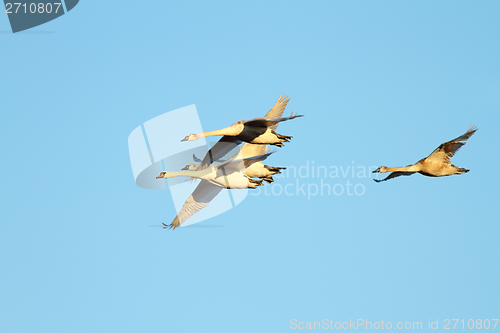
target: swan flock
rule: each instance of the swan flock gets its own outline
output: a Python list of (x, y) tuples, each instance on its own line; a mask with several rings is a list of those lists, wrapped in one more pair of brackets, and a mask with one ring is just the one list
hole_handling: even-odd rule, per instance
[[(281, 95), (275, 105), (265, 116), (236, 122), (230, 126), (221, 129), (195, 134), (188, 134), (180, 141), (191, 141), (210, 136), (222, 136), (218, 142), (207, 152), (202, 160), (193, 155), (193, 160), (199, 164), (188, 163), (181, 171), (162, 171), (157, 179), (177, 177), (188, 177), (201, 180), (193, 193), (189, 196), (173, 221), (168, 226), (162, 222), (163, 227), (174, 229), (178, 227), (194, 214), (204, 208), (224, 189), (254, 189), (267, 183), (273, 183), (273, 175), (280, 174), (283, 167), (273, 167), (262, 163), (269, 157), (276, 152), (267, 146), (283, 147), (285, 143), (290, 142), (293, 136), (281, 135), (275, 131), (280, 123), (304, 116), (292, 114), (288, 117), (281, 117), (290, 99), (286, 96)], [(466, 173), (470, 170), (451, 164), (450, 160), (455, 154), (478, 129), (471, 125), (466, 133), (452, 140), (442, 143), (428, 156), (413, 164), (402, 167), (393, 167), (379, 166), (373, 173), (390, 173), (385, 179), (373, 179), (377, 182), (383, 182), (401, 176), (407, 176), (417, 173), (431, 177), (440, 177)], [(237, 147), (241, 147), (237, 153), (230, 157), (225, 157)]]
[[(288, 117), (281, 117), (290, 99), (282, 94), (271, 110), (263, 117), (238, 121), (228, 127), (217, 130), (194, 134), (188, 134), (182, 141), (191, 141), (210, 136), (223, 136), (207, 153), (202, 161), (193, 156), (193, 159), (200, 164), (187, 164), (181, 171), (163, 171), (155, 178), (189, 177), (202, 180), (201, 181), (168, 227), (174, 230), (194, 214), (204, 208), (224, 189), (253, 189), (263, 185), (263, 181), (271, 184), (274, 180), (272, 176), (279, 173), (285, 167), (271, 167), (262, 162), (276, 152), (269, 149), (268, 145), (283, 147), (285, 142), (290, 142), (292, 136), (281, 135), (275, 132), (280, 122), (291, 120), (303, 116), (292, 114)], [(241, 145), (241, 149), (225, 161), (220, 161), (238, 145)]]

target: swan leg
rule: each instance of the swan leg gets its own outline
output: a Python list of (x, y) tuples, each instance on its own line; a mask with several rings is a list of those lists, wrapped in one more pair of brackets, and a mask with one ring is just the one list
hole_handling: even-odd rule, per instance
[(260, 177), (260, 178), (270, 184), (271, 183), (275, 180), (270, 176), (266, 176), (264, 177)]
[(281, 174), (281, 169), (286, 169), (286, 167), (273, 167), (265, 165), (265, 167), (266, 169), (274, 174)]
[(281, 134), (274, 133), (278, 138), (279, 139), (285, 141), (283, 142), (288, 142), (294, 137), (290, 136), (280, 135)]

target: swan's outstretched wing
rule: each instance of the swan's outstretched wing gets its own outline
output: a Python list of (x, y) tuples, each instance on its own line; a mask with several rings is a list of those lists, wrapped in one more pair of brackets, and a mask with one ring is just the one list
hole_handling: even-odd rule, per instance
[(195, 154), (193, 154), (193, 160), (198, 163), (202, 162), (202, 160), (198, 158), (197, 158)]
[(262, 127), (266, 127), (270, 128), (275, 125), (276, 125), (280, 122), (289, 120), (294, 119), (298, 117), (303, 117), (303, 115), (293, 115), (293, 112), (290, 117), (274, 118), (261, 117), (255, 118), (249, 120), (241, 121), (242, 124), (250, 126)]
[[(198, 163), (202, 162), (202, 160), (198, 158), (194, 153), (193, 156), (193, 161)], [(226, 161), (224, 160), (218, 159), (220, 160), (216, 160), (213, 162), (216, 162), (221, 163)]]
[[(281, 94), (279, 99), (270, 111), (268, 112), (264, 118), (279, 119), (282, 115), (290, 99), (287, 95)], [(244, 143), (240, 151), (243, 157), (244, 158), (261, 155), (267, 151), (267, 144), (254, 144)], [(278, 121), (277, 123), (269, 127), (274, 130), (278, 127), (279, 123)]]
[(439, 162), (449, 162), (451, 157), (453, 157), (456, 153), (465, 143), (465, 141), (469, 139), (478, 129), (474, 126), (470, 126), (466, 133), (454, 139), (449, 141), (442, 144), (431, 153), (427, 158), (427, 160), (433, 160)]
[(240, 151), (242, 155), (243, 159), (244, 158), (261, 155), (265, 153), (266, 153), (268, 144), (256, 144), (244, 143)]
[[(267, 153), (256, 156), (253, 156), (245, 158), (241, 158), (241, 155), (237, 154), (233, 156), (228, 160), (222, 163), (216, 165), (215, 167), (220, 169), (225, 167), (239, 170), (243, 170), (243, 168), (247, 168), (254, 163), (263, 161), (272, 154), (276, 152), (277, 151), (268, 151)], [(241, 163), (243, 163), (243, 165), (237, 165)]]
[[(246, 158), (261, 155), (267, 152), (268, 150), (268, 145), (266, 144), (257, 144), (244, 143), (242, 146), (240, 150), (242, 158)], [(193, 156), (193, 161), (198, 163), (202, 162), (202, 160), (198, 158), (194, 153)], [(222, 163), (226, 161), (227, 160), (223, 160), (219, 159), (220, 160), (215, 160), (212, 162)]]
[[(290, 99), (286, 96), (280, 95), (280, 97), (276, 103), (270, 111), (266, 114), (265, 118), (281, 118), (284, 111)], [(273, 129), (273, 130), (277, 128), (278, 124), (279, 123), (277, 123), (269, 128)]]
[(272, 154), (276, 152), (274, 151), (268, 151), (267, 153), (256, 156), (248, 157), (243, 159), (244, 164), (245, 168), (247, 168), (254, 163), (263, 161)]
[(237, 140), (233, 137), (228, 136), (224, 136), (208, 151), (203, 160), (198, 167), (197, 170), (201, 170), (208, 167), (216, 161), (223, 157), (238, 145), (244, 141)]
[(218, 186), (213, 185), (207, 181), (202, 180), (195, 190), (191, 195), (186, 201), (181, 209), (170, 225), (171, 230), (176, 228), (187, 220), (193, 215), (199, 211), (204, 208), (216, 197), (223, 188)]
[(280, 97), (276, 103), (271, 110), (267, 113), (265, 117), (268, 118), (280, 118), (282, 115), (290, 99), (287, 95), (283, 96), (281, 93)]
[(468, 129), (466, 133), (454, 139), (449, 141), (450, 142), (455, 142), (464, 141), (468, 140), (477, 130), (477, 127), (471, 125)]
[(379, 182), (390, 180), (390, 179), (395, 178), (401, 176), (409, 176), (417, 172), (408, 172), (400, 171), (396, 171), (391, 173), (385, 178), (380, 180), (376, 179), (373, 179), (374, 181)]

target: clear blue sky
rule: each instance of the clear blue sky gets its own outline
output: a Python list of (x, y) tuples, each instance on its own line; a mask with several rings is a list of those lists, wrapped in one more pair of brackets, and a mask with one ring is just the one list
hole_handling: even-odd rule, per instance
[[(430, 320), (439, 320), (439, 330), (445, 319), (491, 319), (500, 317), (500, 228), (498, 156), (500, 93), (500, 3), (491, 1), (319, 1), (312, 3), (300, 1), (234, 3), (149, 1), (142, 3), (81, 1), (70, 13), (24, 33), (11, 34), (6, 14), (0, 15), (1, 74), (0, 89), (2, 171), (0, 253), (0, 332), (288, 332), (292, 318), (298, 322), (366, 320), (373, 322), (422, 322), (426, 331)], [(368, 177), (277, 177), (274, 187), (292, 184), (343, 186), (348, 181), (364, 191), (363, 195), (264, 195), (251, 195), (234, 209), (198, 225), (223, 225), (216, 228), (182, 228), (172, 231), (150, 226), (172, 221), (176, 213), (168, 191), (141, 189), (135, 185), (128, 155), (127, 138), (132, 130), (147, 120), (174, 109), (195, 103), (204, 130), (218, 129), (238, 120), (262, 116), (272, 107), (281, 93), (291, 96), (286, 112), (298, 112), (306, 116), (280, 125), (278, 132), (295, 138), (267, 160), (269, 165), (299, 168), (304, 165), (334, 167), (405, 166), (423, 158), (444, 141), (460, 136), (472, 123), (480, 128), (451, 161), (471, 170), (468, 174), (443, 178), (403, 177), (379, 184)]]

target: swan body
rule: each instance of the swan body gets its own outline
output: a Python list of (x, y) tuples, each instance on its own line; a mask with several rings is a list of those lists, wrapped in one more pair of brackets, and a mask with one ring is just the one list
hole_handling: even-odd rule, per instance
[[(226, 134), (217, 143), (206, 155), (203, 161), (197, 160), (197, 162), (203, 162), (199, 165), (189, 164), (182, 170), (192, 172), (172, 174), (164, 171), (156, 178), (168, 178), (178, 176), (185, 176), (201, 178), (201, 182), (186, 201), (177, 215), (168, 227), (174, 230), (194, 214), (204, 208), (225, 188), (254, 188), (261, 185), (263, 180), (267, 182), (273, 182), (271, 175), (280, 173), (280, 167), (275, 168), (264, 165), (262, 161), (273, 152), (268, 152), (266, 144), (253, 144), (245, 143), (237, 156), (243, 158), (244, 166), (231, 167), (228, 163), (235, 162), (236, 156), (218, 165), (212, 165), (238, 145), (245, 141), (243, 137), (238, 137), (238, 132), (245, 131), (245, 126), (240, 121), (223, 130), (227, 130)], [(281, 95), (277, 102), (264, 118), (280, 119), (289, 100), (287, 96)], [(272, 134), (281, 120), (268, 125), (261, 138), (255, 141), (269, 140), (279, 138), (279, 134)], [(181, 141), (189, 141), (198, 139), (204, 136), (221, 135), (215, 131), (198, 134), (190, 134)], [(281, 136), (283, 141), (292, 138)], [(260, 177), (262, 180), (255, 180), (250, 177)], [(220, 175), (224, 169), (226, 177)], [(228, 174), (232, 181), (228, 181)], [(162, 223), (164, 227), (168, 226)]]
[(256, 162), (264, 160), (274, 152), (267, 152), (269, 153), (242, 159), (238, 159), (233, 158), (221, 164), (211, 166), (202, 170), (190, 171), (189, 165), (181, 171), (176, 172), (170, 171), (162, 171), (157, 178), (169, 178), (183, 176), (197, 178), (204, 180), (213, 185), (229, 189), (234, 189), (255, 188), (262, 185), (262, 180), (256, 180), (251, 178), (246, 175), (244, 169)]
[(282, 118), (282, 115), (290, 99), (286, 96), (280, 95), (279, 99), (265, 117), (244, 121), (237, 122), (231, 126), (220, 130), (188, 135), (181, 141), (189, 141), (196, 140), (204, 136), (224, 135), (207, 153), (197, 170), (203, 169), (207, 167), (217, 160), (223, 157), (238, 145), (244, 142), (255, 144), (261, 144), (266, 147), (260, 151), (263, 153), (267, 150), (267, 144), (279, 146), (283, 146), (283, 142), (288, 142), (292, 137), (278, 134), (274, 132), (280, 122), (303, 116), (298, 115)]
[(156, 178), (169, 178), (179, 176), (188, 176), (202, 179), (200, 183), (192, 194), (186, 201), (181, 209), (168, 228), (174, 229), (182, 224), (194, 214), (207, 206), (219, 193), (224, 188), (238, 189), (247, 188), (255, 188), (262, 185), (263, 180), (255, 180), (246, 176), (243, 170), (265, 159), (274, 152), (268, 152), (268, 153), (253, 157), (236, 160), (236, 156), (220, 164), (198, 171), (196, 165), (189, 164), (180, 172), (170, 172), (164, 171)]
[(231, 137), (233, 141), (239, 141), (258, 144), (270, 144), (282, 147), (284, 142), (288, 142), (293, 137), (277, 134), (272, 128), (280, 122), (302, 117), (304, 115), (293, 115), (293, 112), (290, 117), (276, 118), (272, 118), (260, 117), (244, 121), (239, 121), (228, 127), (218, 130), (205, 132), (197, 134), (189, 134), (183, 139), (180, 141), (193, 141), (203, 137), (214, 136), (220, 136)]
[[(268, 183), (272, 183), (274, 180), (271, 176), (276, 174), (280, 174), (282, 169), (287, 169), (284, 167), (273, 167), (266, 165), (259, 161), (258, 161), (245, 168), (245, 173), (248, 177), (255, 178), (260, 178)], [(254, 144), (244, 143), (240, 151), (242, 158), (247, 158), (264, 154), (267, 150), (267, 145), (261, 144)], [(187, 170), (198, 170), (198, 165), (193, 164), (189, 164), (184, 168)], [(197, 162), (203, 162), (197, 158), (193, 154), (193, 159)]]
[(400, 176), (408, 176), (417, 173), (431, 177), (437, 177), (448, 176), (456, 174), (461, 174), (469, 172), (470, 170), (451, 164), (450, 160), (454, 155), (477, 130), (477, 128), (471, 125), (465, 134), (442, 144), (437, 148), (428, 156), (420, 160), (416, 163), (405, 167), (390, 167), (382, 166), (373, 171), (373, 173), (381, 173), (392, 172), (389, 176), (381, 180), (373, 179), (377, 182), (385, 181)]
[(268, 126), (276, 125), (279, 122), (293, 119), (298, 117), (302, 117), (302, 115), (292, 115), (289, 117), (273, 119), (263, 117), (245, 121), (239, 121), (228, 127), (218, 130), (205, 132), (197, 134), (188, 134), (182, 141), (193, 141), (203, 137), (214, 136), (220, 136), (233, 137), (232, 141), (239, 141), (257, 144), (270, 144), (282, 147), (284, 142), (288, 142), (292, 137), (278, 134)]

